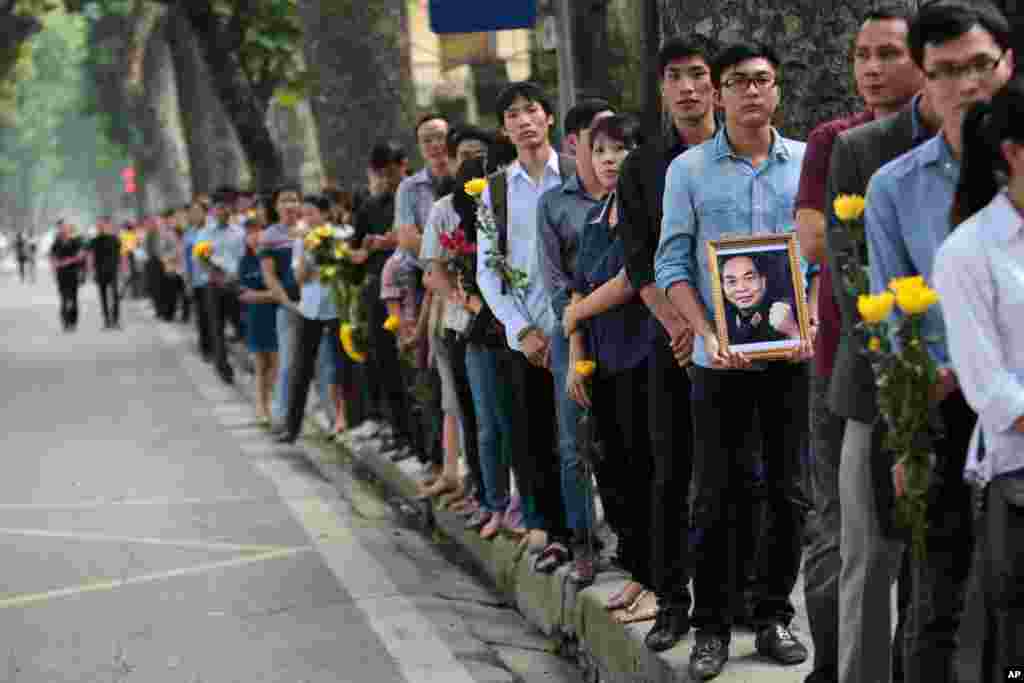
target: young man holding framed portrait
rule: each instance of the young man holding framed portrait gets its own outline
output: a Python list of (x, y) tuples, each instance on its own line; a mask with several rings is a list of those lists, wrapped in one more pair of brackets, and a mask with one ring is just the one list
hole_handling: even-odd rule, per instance
[(800, 451), (807, 432), (807, 341), (803, 341), (790, 355), (794, 362), (778, 361), (754, 365), (742, 354), (723, 349), (711, 316), (713, 287), (707, 243), (739, 232), (744, 235), (789, 233), (794, 229), (793, 212), (805, 144), (779, 136), (770, 123), (780, 101), (778, 59), (770, 49), (756, 44), (735, 44), (721, 51), (712, 65), (712, 78), (726, 123), (713, 139), (685, 152), (670, 164), (666, 180), (661, 237), (655, 263), (656, 281), (695, 331), (692, 406), (695, 439), (694, 456), (695, 581), (699, 584), (692, 621), (698, 631), (690, 662), (690, 674), (696, 681), (717, 677), (726, 663), (740, 579), (735, 561), (738, 545), (750, 542), (750, 505), (736, 485), (749, 427), (758, 413), (764, 457), (765, 492), (772, 522), (763, 530), (763, 542), (775, 551), (759, 556), (753, 610), (759, 652), (787, 666), (805, 661), (808, 652), (788, 628), (795, 611), (789, 599), (798, 575), (804, 514), (799, 505)]

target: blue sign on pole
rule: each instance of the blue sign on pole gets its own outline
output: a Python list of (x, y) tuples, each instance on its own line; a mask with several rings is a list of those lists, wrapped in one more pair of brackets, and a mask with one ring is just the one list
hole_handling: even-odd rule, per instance
[(432, 31), (436, 34), (485, 32), (514, 29), (532, 28), (536, 24), (537, 12), (537, 0), (429, 0), (430, 23)]

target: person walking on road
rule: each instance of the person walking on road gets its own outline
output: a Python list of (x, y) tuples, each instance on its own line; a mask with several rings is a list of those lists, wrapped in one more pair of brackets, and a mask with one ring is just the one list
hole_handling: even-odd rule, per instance
[(73, 235), (73, 227), (70, 223), (60, 222), (57, 236), (50, 251), (51, 268), (56, 278), (60, 297), (60, 314), (64, 331), (74, 331), (78, 321), (78, 290), (80, 282), (81, 265), (86, 259), (81, 240)]
[(114, 233), (114, 226), (109, 216), (102, 216), (97, 223), (98, 232), (89, 245), (91, 265), (99, 292), (104, 320), (104, 329), (119, 328), (119, 298), (117, 286), (117, 276), (121, 253), (120, 241)]
[(24, 284), (26, 276), (26, 262), (28, 261), (29, 247), (29, 240), (22, 231), (16, 236), (15, 243), (15, 254), (17, 262), (20, 281)]

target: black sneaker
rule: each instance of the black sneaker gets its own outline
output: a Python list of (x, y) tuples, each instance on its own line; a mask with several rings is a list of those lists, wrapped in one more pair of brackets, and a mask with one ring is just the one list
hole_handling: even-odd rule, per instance
[(793, 665), (803, 663), (808, 658), (808, 652), (806, 648), (793, 634), (787, 626), (779, 623), (759, 629), (756, 639), (756, 650), (760, 655), (773, 659), (783, 665)]
[(660, 652), (670, 649), (686, 636), (690, 629), (689, 617), (685, 609), (675, 608), (667, 606), (659, 609), (654, 625), (645, 638), (645, 644), (651, 651)]
[(697, 681), (705, 681), (717, 677), (722, 671), (729, 656), (728, 651), (729, 643), (726, 638), (718, 634), (698, 633), (695, 645), (691, 653), (689, 667), (689, 673), (691, 678)]

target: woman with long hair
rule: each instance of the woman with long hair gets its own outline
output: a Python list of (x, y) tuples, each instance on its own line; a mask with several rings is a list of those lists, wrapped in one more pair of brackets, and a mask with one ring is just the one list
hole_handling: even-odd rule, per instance
[[(618, 229), (619, 211), (616, 189), (623, 160), (640, 142), (639, 124), (631, 117), (617, 115), (599, 120), (591, 131), (592, 158), (598, 180), (609, 195), (582, 230), (575, 263), (572, 299), (563, 316), (563, 331), (569, 336), (571, 347), (566, 390), (577, 403), (592, 413), (598, 439), (605, 445), (603, 459), (594, 463), (596, 476), (608, 522), (618, 536), (618, 554), (621, 565), (630, 572), (632, 580), (609, 605), (610, 609), (625, 608), (621, 621), (655, 618), (655, 613), (650, 606), (642, 606), (644, 594), (653, 586), (650, 538), (651, 508), (647, 501), (653, 478), (652, 444), (646, 413), (650, 363), (658, 333), (657, 322), (625, 276), (625, 249)], [(571, 578), (582, 584), (593, 582), (596, 559), (592, 543), (573, 549), (575, 560)], [(596, 361), (596, 372), (590, 380), (578, 371), (578, 361)]]
[(953, 365), (962, 391), (979, 418), (972, 438), (964, 476), (976, 489), (976, 538), (968, 609), (976, 611), (974, 617), (965, 616), (960, 646), (960, 680), (985, 682), (1004, 681), (1011, 665), (1019, 665), (1024, 648), (1024, 492), (1024, 115), (1024, 79), (1014, 78), (988, 102), (975, 103), (963, 120), (960, 176), (951, 217), (955, 228), (938, 251), (934, 279), (940, 298)]

